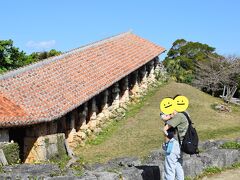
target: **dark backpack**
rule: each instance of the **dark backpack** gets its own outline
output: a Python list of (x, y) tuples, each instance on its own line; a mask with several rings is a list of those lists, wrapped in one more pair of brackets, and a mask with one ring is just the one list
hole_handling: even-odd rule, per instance
[[(186, 153), (191, 155), (194, 154), (199, 154), (198, 145), (199, 140), (198, 135), (196, 129), (191, 125), (193, 124), (190, 118), (186, 112), (182, 112), (186, 117), (188, 121), (189, 125), (188, 124), (188, 128), (182, 142), (181, 146), (181, 150)], [(178, 138), (180, 141), (179, 135), (178, 133)]]

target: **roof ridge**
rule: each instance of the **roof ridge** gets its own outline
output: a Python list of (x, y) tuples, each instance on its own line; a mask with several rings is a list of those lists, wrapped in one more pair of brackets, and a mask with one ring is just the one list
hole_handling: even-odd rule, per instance
[(66, 55), (68, 53), (74, 53), (75, 51), (78, 52), (81, 50), (85, 50), (84, 49), (92, 47), (92, 46), (101, 44), (112, 40), (123, 36), (127, 34), (133, 33), (131, 31), (127, 31), (127, 32), (120, 33), (116, 35), (111, 36), (98, 41), (93, 42), (79, 47), (66, 52), (65, 51)]
[(0, 76), (0, 80), (1, 80), (16, 76), (17, 75), (27, 71), (30, 70), (40, 67), (44, 65), (50, 64), (52, 62), (56, 61), (65, 57), (69, 55), (73, 54), (77, 52), (80, 52), (88, 48), (96, 46), (121, 37), (132, 33), (132, 30), (129, 30), (129, 31), (121, 33), (105, 38), (101, 40), (90, 43), (79, 47), (65, 52), (64, 53), (57, 56), (47, 58), (41, 61), (35, 62), (37, 63), (30, 64), (26, 66), (10, 71)]

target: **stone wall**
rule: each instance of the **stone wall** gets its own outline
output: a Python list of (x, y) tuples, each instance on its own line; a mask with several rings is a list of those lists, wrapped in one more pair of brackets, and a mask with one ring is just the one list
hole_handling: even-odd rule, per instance
[[(156, 180), (163, 179), (164, 166), (164, 160), (165, 154), (163, 150), (159, 149), (154, 151), (150, 153), (148, 157), (143, 161), (135, 157), (128, 157), (115, 159), (110, 161), (105, 164), (100, 164), (94, 165), (88, 168), (80, 179), (89, 179), (87, 178), (96, 179), (106, 178), (112, 180), (119, 178), (125, 180), (129, 179), (134, 180)], [(220, 168), (225, 167), (229, 167), (235, 163), (240, 163), (240, 149), (225, 149), (221, 148), (221, 145), (228, 141), (224, 140), (219, 140), (217, 141), (207, 141), (199, 145), (201, 152), (199, 158), (195, 155), (189, 156), (191, 155), (183, 154), (183, 166), (185, 177), (193, 178), (203, 173), (205, 168), (212, 167), (218, 167)], [(237, 138), (236, 142), (240, 142)]]
[(65, 146), (64, 144), (65, 138), (65, 134), (61, 133), (57, 134), (47, 135), (36, 137), (25, 137), (24, 140), (24, 145), (25, 143), (24, 149), (25, 159), (25, 163), (42, 162), (56, 157), (60, 157), (59, 158), (66, 154)]
[[(80, 173), (68, 168), (63, 171), (60, 170), (60, 168), (53, 164), (40, 164), (30, 165), (24, 164), (12, 166), (7, 166), (3, 167), (2, 171), (4, 171), (0, 174), (0, 178), (4, 179), (8, 177), (10, 179), (23, 179), (29, 177), (33, 177), (37, 179), (55, 180), (59, 179), (76, 179), (85, 180), (87, 179), (96, 180), (100, 179), (115, 180), (121, 179), (126, 180), (158, 180), (163, 179), (163, 174), (164, 154), (163, 150), (158, 150), (152, 151), (149, 155), (143, 162), (138, 158), (134, 157), (130, 157), (118, 158), (110, 161), (104, 164), (97, 164), (89, 166), (85, 164), (84, 169), (81, 176), (76, 176), (75, 173)], [(183, 165), (185, 177), (189, 177), (193, 178), (202, 173), (206, 168), (216, 166), (220, 168), (223, 167), (228, 167), (235, 163), (240, 163), (240, 149), (224, 149), (220, 147), (225, 141), (208, 141), (200, 144), (201, 152), (199, 157), (195, 156), (184, 155), (183, 160)], [(240, 143), (239, 138), (236, 142)], [(54, 173), (55, 177), (52, 177)]]

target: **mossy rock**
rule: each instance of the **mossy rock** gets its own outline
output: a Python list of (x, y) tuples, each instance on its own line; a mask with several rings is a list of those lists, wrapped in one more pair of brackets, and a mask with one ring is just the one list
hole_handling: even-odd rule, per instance
[(61, 157), (66, 155), (66, 150), (64, 145), (65, 137), (60, 135), (58, 135), (57, 140), (58, 153), (60, 157)]

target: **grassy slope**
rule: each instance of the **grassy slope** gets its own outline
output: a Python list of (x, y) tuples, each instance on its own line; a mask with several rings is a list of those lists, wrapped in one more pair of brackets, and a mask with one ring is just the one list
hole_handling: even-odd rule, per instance
[(188, 110), (195, 124), (194, 124), (198, 131), (201, 141), (208, 139), (214, 139), (233, 138), (240, 137), (240, 107), (233, 107), (233, 112), (229, 113), (219, 113), (211, 108), (211, 104), (222, 101), (220, 99), (212, 97), (188, 85), (172, 82), (160, 88), (152, 97), (148, 98), (144, 105), (134, 117), (127, 118), (116, 124), (112, 125), (110, 132), (107, 136), (109, 136), (101, 143), (96, 145), (88, 144), (84, 147), (76, 149), (77, 154), (83, 158), (86, 161), (90, 163), (97, 162), (103, 162), (117, 157), (128, 156), (133, 156), (144, 157), (151, 151), (160, 147), (161, 143), (163, 140), (161, 131), (163, 124), (159, 119), (159, 103), (164, 97), (173, 96), (177, 94), (183, 94), (191, 101)]

